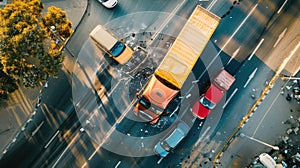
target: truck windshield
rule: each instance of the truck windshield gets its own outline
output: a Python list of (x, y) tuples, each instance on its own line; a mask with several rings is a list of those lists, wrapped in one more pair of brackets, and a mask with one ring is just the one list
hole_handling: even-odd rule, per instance
[(151, 103), (148, 99), (143, 96), (142, 96), (139, 101), (139, 102), (144, 108), (149, 109), (152, 113), (156, 115), (160, 115), (162, 114), (164, 110), (153, 104), (151, 104)]
[(147, 109), (150, 108), (151, 104), (149, 100), (143, 96), (142, 96), (139, 101), (139, 103)]
[(115, 45), (114, 45), (110, 51), (110, 53), (111, 53), (113, 57), (118, 57), (124, 50), (126, 46), (121, 42), (119, 41), (117, 41)]
[(203, 96), (200, 100), (200, 103), (205, 107), (209, 109), (213, 109), (215, 106), (216, 105), (204, 97)]

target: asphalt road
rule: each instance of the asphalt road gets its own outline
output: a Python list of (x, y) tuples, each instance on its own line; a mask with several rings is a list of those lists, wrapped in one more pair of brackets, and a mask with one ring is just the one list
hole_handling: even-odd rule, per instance
[[(150, 156), (143, 158), (126, 157), (112, 153), (102, 148), (98, 149), (99, 144), (92, 139), (85, 133), (80, 133), (79, 128), (79, 122), (75, 114), (75, 109), (72, 104), (72, 91), (69, 79), (62, 73), (61, 77), (49, 82), (48, 92), (44, 93), (41, 116), (36, 118), (32, 131), (42, 124), (39, 131), (31, 138), (32, 132), (28, 133), (28, 140), (24, 139), (18, 144), (23, 150), (16, 148), (16, 152), (12, 150), (13, 157), (6, 158), (6, 162), (13, 163), (15, 168), (21, 165), (26, 167), (33, 164), (37, 167), (43, 166), (70, 167), (80, 167), (86, 163), (91, 167), (98, 167), (104, 164), (111, 168), (117, 165), (120, 167), (132, 167), (153, 165), (157, 160), (157, 156)], [(226, 55), (231, 55), (240, 48), (235, 56), (238, 61), (243, 61), (257, 45), (260, 35), (263, 33), (268, 20), (279, 7), (283, 1), (265, 1), (261, 2), (256, 7), (256, 1), (243, 1), (238, 4), (234, 4), (229, 1), (216, 2), (210, 10), (220, 16), (227, 14), (222, 20), (211, 41), (206, 49), (201, 56), (201, 60), (197, 64), (194, 71), (196, 78), (202, 77), (204, 81), (208, 81), (210, 76), (218, 72), (223, 66), (234, 74), (240, 64)], [(92, 0), (89, 5), (88, 14), (70, 41), (67, 46), (70, 55), (77, 57), (82, 49), (83, 44), (87, 41), (89, 32), (98, 24), (107, 24), (115, 18), (142, 11), (158, 11), (170, 12), (182, 1), (163, 1), (151, 1), (125, 2), (121, 1), (117, 7), (111, 10), (106, 9), (97, 2)], [(208, 135), (215, 133), (213, 128), (216, 128), (218, 123), (215, 118), (220, 120), (221, 114), (220, 115), (209, 117), (204, 124), (197, 120), (183, 143), (168, 157), (157, 167), (175, 166), (188, 156), (193, 144), (197, 141), (197, 137), (201, 137), (206, 130), (210, 128)], [(186, 19), (196, 4), (201, 4), (205, 7), (209, 7), (210, 2), (187, 1), (176, 14)], [(117, 120), (112, 117), (118, 118), (122, 112), (116, 113), (117, 112), (111, 104), (111, 101), (107, 101), (108, 104), (103, 105), (104, 111), (108, 117), (107, 120), (112, 124)], [(116, 72), (112, 67), (107, 70), (104, 74), (109, 82), (103, 84), (108, 91), (115, 87), (110, 85), (112, 76), (110, 72)], [(110, 94), (117, 95), (121, 93), (122, 87), (127, 82), (123, 81), (121, 87)], [(247, 69), (244, 73), (245, 79), (252, 71)], [(85, 121), (87, 114), (79, 117), (82, 123)], [(229, 126), (224, 126), (225, 131), (233, 129)], [(132, 130), (139, 130), (146, 127), (141, 126)], [(206, 67), (208, 74), (203, 72), (203, 67)], [(198, 87), (202, 87), (206, 82), (200, 83)], [(95, 95), (94, 90), (90, 90), (92, 96)], [(225, 121), (221, 120), (219, 124), (224, 125)], [(82, 75), (89, 76), (90, 71)], [(237, 100), (231, 104), (239, 104)], [(230, 66), (225, 65), (231, 60)], [(88, 97), (84, 100), (90, 103)], [(227, 113), (235, 113), (235, 111), (224, 112)], [(96, 149), (97, 154), (92, 157)], [(228, 96), (234, 91), (230, 90)], [(104, 104), (102, 99), (99, 104)], [(82, 67), (82, 69), (88, 69), (88, 67)], [(189, 83), (185, 87), (190, 88)], [(93, 104), (88, 107), (94, 108)], [(240, 119), (237, 115), (236, 120)], [(51, 122), (42, 122), (46, 120)], [(39, 156), (40, 160), (36, 161)], [(107, 115), (108, 111), (111, 115)], [(129, 102), (122, 102), (125, 104)], [(229, 9), (233, 6), (232, 10)], [(49, 146), (47, 144), (51, 142)]]
[[(243, 44), (244, 42), (247, 47), (248, 51), (243, 51), (243, 46), (239, 50), (243, 58), (239, 59), (245, 59), (249, 55), (249, 51), (253, 51), (254, 45), (256, 45), (260, 35), (263, 31), (265, 27), (266, 20), (259, 23), (255, 22), (256, 17), (248, 15), (253, 13), (257, 7), (255, 4), (250, 5), (248, 4), (248, 9), (243, 9), (246, 11), (244, 15), (237, 15), (242, 17), (239, 19), (235, 19), (229, 15), (225, 16), (228, 18), (227, 22), (221, 24), (217, 30), (221, 31), (216, 33), (212, 39), (216, 38), (215, 39), (218, 45), (218, 41), (222, 45), (213, 50), (212, 48), (216, 48), (212, 43), (208, 46), (206, 50), (201, 57), (203, 61), (198, 63), (195, 69), (196, 75), (198, 77), (203, 75), (198, 73), (204, 71), (199, 69), (204, 66), (198, 66), (203, 64), (208, 68), (209, 76), (213, 76), (220, 69), (227, 64), (230, 59), (225, 53), (219, 52), (219, 48), (224, 49), (239, 48), (234, 45), (226, 41), (235, 39), (234, 40), (238, 39), (239, 43)], [(121, 157), (118, 155), (112, 155), (115, 157), (109, 157), (110, 159), (106, 157), (97, 156), (97, 153), (91, 161), (87, 161), (90, 166), (95, 166), (101, 164), (109, 164), (111, 168), (115, 165), (122, 165), (126, 166), (131, 165), (135, 166), (135, 164), (141, 166), (146, 165), (158, 159), (153, 156), (150, 156), (146, 159), (136, 158), (134, 159), (125, 157)], [(185, 152), (181, 152), (179, 156), (175, 154), (168, 158), (159, 165), (165, 167), (171, 163), (166, 160), (170, 159), (174, 162), (173, 166), (179, 163), (184, 157), (182, 156), (187, 155), (187, 150)], [(219, 37), (216, 34), (222, 34), (222, 30), (219, 29), (226, 24), (234, 25), (232, 30), (227, 28), (230, 26), (226, 26), (223, 31), (228, 31), (228, 34), (233, 34), (236, 36), (229, 37), (222, 39), (223, 36)], [(201, 135), (201, 129), (196, 123), (191, 132), (187, 138), (188, 140), (190, 136)], [(218, 122), (214, 122), (215, 118), (221, 117), (220, 116), (210, 117), (211, 122), (206, 121), (207, 125), (206, 123), (206, 128), (216, 127)], [(234, 73), (237, 69), (238, 63), (233, 60), (231, 66), (225, 67)], [(266, 18), (270, 17), (277, 7), (274, 7), (274, 9), (269, 11), (265, 11)], [(188, 141), (183, 142), (182, 145), (189, 142), (191, 144), (184, 146), (184, 149), (189, 149), (187, 146), (189, 146), (197, 141), (195, 140)], [(104, 149), (100, 148), (98, 152), (106, 156), (108, 152)], [(246, 81), (246, 77), (253, 71), (250, 70), (245, 72), (243, 81)], [(87, 156), (83, 156), (81, 160), (89, 160)], [(214, 51), (215, 57), (211, 57), (211, 51)], [(76, 149), (76, 145), (69, 150)], [(245, 25), (239, 26), (243, 21)], [(131, 128), (131, 130), (139, 130), (136, 128)], [(231, 14), (232, 13), (241, 11), (236, 11), (232, 10)], [(63, 162), (58, 164), (64, 165), (66, 163)], [(71, 162), (70, 163), (78, 164), (78, 162)], [(187, 11), (186, 9), (182, 8), (182, 11)], [(256, 26), (252, 26), (254, 21)], [(214, 133), (213, 129), (211, 129), (211, 133)], [(259, 6), (263, 6), (267, 4), (262, 4)], [(212, 62), (214, 63), (214, 66), (211, 66)], [(128, 123), (123, 126), (129, 126)], [(68, 157), (68, 151), (65, 157)], [(231, 3), (227, 10), (230, 9)], [(185, 5), (186, 8), (191, 6)], [(225, 13), (228, 11), (224, 10), (223, 12)], [(218, 62), (214, 60), (218, 58)], [(228, 94), (232, 93), (232, 89)], [(238, 32), (235, 28), (238, 27)], [(246, 33), (239, 33), (241, 32), (248, 32)], [(187, 85), (186, 88), (191, 87)], [(180, 145), (178, 149), (180, 152)], [(232, 9), (239, 8), (235, 6), (236, 7)], [(207, 81), (207, 75), (206, 78)]]

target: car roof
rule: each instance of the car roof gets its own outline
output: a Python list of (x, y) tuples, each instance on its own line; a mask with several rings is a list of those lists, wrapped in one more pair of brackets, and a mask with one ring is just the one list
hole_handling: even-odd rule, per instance
[(259, 155), (259, 160), (262, 164), (268, 168), (275, 168), (276, 164), (275, 160), (269, 155), (267, 153), (263, 153)]
[(187, 134), (189, 130), (189, 126), (185, 123), (182, 121), (180, 122), (179, 122), (177, 126), (172, 132), (165, 140), (166, 144), (167, 142), (171, 148), (175, 148)]
[(217, 87), (212, 84), (208, 90), (206, 91), (205, 96), (207, 98), (212, 101), (212, 102), (216, 104), (221, 100), (224, 95), (224, 93), (217, 88)]

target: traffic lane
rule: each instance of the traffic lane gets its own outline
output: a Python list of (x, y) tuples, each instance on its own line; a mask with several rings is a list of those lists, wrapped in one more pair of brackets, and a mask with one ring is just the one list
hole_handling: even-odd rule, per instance
[(296, 22), (297, 17), (294, 16), (299, 16), (300, 12), (300, 6), (299, 1), (287, 1), (286, 5), (284, 5), (282, 10), (280, 10), (280, 13), (276, 13), (273, 17), (269, 24), (267, 25), (268, 27), (267, 31), (265, 33), (264, 37), (267, 42), (268, 40), (268, 43), (263, 43), (261, 47), (265, 49), (263, 50), (259, 50), (258, 53), (259, 57), (263, 59), (268, 57), (269, 55), (268, 53), (274, 48), (275, 44), (278, 39), (280, 35), (284, 30), (286, 27), (288, 31), (291, 25)]
[(53, 152), (58, 150), (57, 146), (64, 145), (65, 145), (68, 140), (68, 138), (73, 135), (74, 129), (78, 128), (80, 125), (73, 106), (71, 104), (70, 109), (71, 113), (57, 128), (53, 128), (49, 123), (47, 119), (44, 119), (38, 127), (33, 131), (29, 140), (29, 143), (33, 143), (36, 144), (39, 148), (39, 150), (34, 152), (33, 149), (31, 155), (28, 155), (26, 160), (31, 164), (28, 165), (38, 165), (42, 163), (46, 160), (50, 159), (48, 156)]
[[(277, 12), (268, 25), (268, 29), (263, 37), (265, 41), (262, 45), (263, 50), (258, 50), (257, 54), (259, 58), (260, 58), (270, 67), (275, 71), (279, 68), (283, 60), (290, 55), (297, 45), (298, 41), (296, 34), (299, 34), (298, 26), (300, 21), (296, 19), (300, 14), (299, 5), (299, 1), (287, 1), (287, 2), (279, 14)], [(281, 73), (290, 75), (298, 71), (298, 66), (297, 57), (293, 56), (285, 67), (285, 70)]]
[(263, 1), (257, 4), (253, 3), (249, 1), (243, 1), (235, 4), (231, 4), (231, 8), (227, 8), (228, 12), (224, 11), (225, 17), (221, 21), (212, 38), (217, 40), (217, 45), (221, 48), (227, 53), (230, 53), (230, 55), (240, 48), (239, 53), (234, 57), (240, 62), (244, 60), (248, 54), (252, 51), (261, 35), (264, 31), (265, 27), (269, 20), (279, 7), (280, 3), (280, 0), (276, 1)]
[[(154, 144), (150, 147), (153, 148)], [(128, 124), (127, 127), (128, 129)]]
[[(71, 94), (70, 90), (70, 86), (67, 75), (63, 71), (59, 71), (60, 80), (54, 78), (50, 78), (48, 82), (48, 87), (43, 89), (41, 99), (37, 108), (37, 111), (33, 118), (31, 119), (25, 129), (25, 135), (21, 133), (17, 140), (21, 139), (28, 142), (21, 145), (17, 142), (17, 146), (13, 146), (13, 150), (7, 153), (12, 160), (8, 161), (16, 165), (17, 163), (26, 165), (32, 161), (32, 157), (42, 149), (40, 145), (46, 143), (48, 139), (51, 135), (67, 117), (70, 111), (66, 111), (60, 110), (66, 108), (67, 102), (71, 102), (70, 94)], [(53, 109), (49, 110), (48, 108), (55, 104), (57, 109)], [(14, 152), (18, 149), (21, 151), (25, 151), (27, 149), (27, 155), (22, 152)], [(39, 136), (38, 141), (31, 139), (35, 136)], [(58, 93), (56, 90), (56, 86), (60, 86)], [(46, 133), (42, 130), (47, 127)], [(50, 100), (49, 97), (57, 97)], [(18, 162), (14, 162), (14, 159), (18, 159)], [(58, 100), (63, 100), (64, 103), (62, 103)]]
[(37, 111), (37, 114), (36, 114), (31, 122), (29, 122), (24, 132), (21, 132), (19, 136), (18, 141), (9, 152), (9, 155), (7, 160), (8, 164), (14, 167), (29, 167), (37, 156), (42, 151), (44, 146), (48, 140), (51, 136), (52, 132), (56, 130), (51, 123), (47, 122), (47, 118), (43, 115), (43, 110), (44, 104), (41, 104), (41, 110)]
[[(35, 144), (31, 143), (28, 143), (27, 139), (22, 138), (17, 144), (17, 147), (11, 148), (9, 152), (12, 153), (13, 153), (13, 155), (9, 155), (2, 158), (0, 163), (0, 167), (10, 167), (21, 168), (25, 166), (29, 167), (31, 165), (29, 164), (31, 160), (23, 160), (25, 157), (25, 159), (29, 157), (27, 156), (33, 152), (39, 151), (40, 148)], [(22, 136), (23, 132), (19, 135)]]
[[(218, 132), (223, 132), (227, 134), (220, 136), (219, 135), (217, 140), (224, 141), (237, 126), (248, 111), (250, 109), (261, 92), (266, 85), (267, 80), (265, 77), (266, 75), (271, 76), (275, 73), (272, 70), (264, 65), (257, 57), (253, 57), (250, 61), (245, 62), (235, 76), (236, 80), (230, 89), (230, 91), (237, 89), (239, 89), (227, 105), (224, 111), (222, 118), (219, 123), (217, 128)], [(257, 68), (256, 72), (253, 77), (249, 80), (249, 78)], [(244, 85), (249, 81), (247, 85)]]
[[(113, 9), (107, 9), (95, 0), (91, 0), (88, 7), (87, 14), (82, 20), (81, 24), (77, 28), (76, 33), (72, 37), (66, 47), (72, 52), (75, 57), (77, 56), (83, 43), (88, 39), (90, 33), (94, 27), (99, 24), (104, 25), (110, 21), (114, 19), (131, 13), (147, 11), (157, 11), (161, 12), (166, 11), (170, 12), (180, 1), (178, 0), (178, 3), (175, 2), (155, 0), (151, 1), (144, 0), (135, 2), (131, 1), (120, 1), (118, 5)], [(164, 5), (160, 4), (164, 3)]]
[[(300, 114), (291, 112), (299, 110), (299, 106), (295, 101), (291, 103), (287, 101), (285, 95), (280, 95), (281, 88), (285, 87), (286, 82), (279, 79), (275, 84), (271, 91), (263, 102), (251, 117), (249, 121), (245, 125), (239, 132), (239, 134), (243, 133), (245, 136), (238, 135), (235, 139), (230, 145), (221, 161), (223, 165), (231, 167), (234, 164), (239, 163), (240, 167), (243, 167), (248, 165), (261, 153), (270, 151), (272, 148), (245, 137), (248, 136), (274, 146), (283, 140), (281, 138), (286, 134), (286, 130), (291, 126), (283, 123), (298, 118)], [(238, 156), (236, 159), (230, 158), (230, 155), (234, 156)], [(245, 158), (242, 160), (238, 158)]]
[[(153, 166), (156, 167), (171, 167), (180, 166), (180, 165), (183, 160), (183, 158), (187, 157), (192, 146), (198, 139), (199, 134), (201, 130), (201, 126), (199, 126), (201, 121), (196, 121), (195, 125), (192, 127), (189, 133), (186, 138), (184, 138), (180, 144), (175, 148), (173, 152), (170, 153), (167, 157), (162, 160), (160, 164), (157, 164), (157, 162), (160, 158), (154, 154), (150, 156), (140, 157), (131, 157), (119, 155), (114, 155), (114, 159), (110, 159), (109, 161), (111, 166), (116, 166), (118, 163), (118, 167), (122, 168), (123, 167), (150, 167), (151, 164), (153, 168)], [(90, 167), (99, 167), (101, 162), (100, 159), (104, 159), (98, 156), (95, 156), (92, 161), (88, 164), (92, 166)], [(159, 141), (161, 139), (157, 138), (155, 143)], [(154, 143), (153, 146), (150, 150), (154, 150), (153, 149), (155, 145)], [(108, 157), (111, 158), (113, 157)]]
[[(262, 63), (257, 57), (252, 57), (251, 61), (247, 61), (242, 67), (240, 72), (236, 75), (237, 79), (235, 84), (233, 87), (239, 89), (235, 95), (231, 100), (225, 109), (226, 111), (223, 116), (221, 121), (218, 126), (218, 130), (212, 138), (217, 141), (220, 141), (223, 145), (229, 136), (230, 137), (234, 130), (239, 124), (243, 118), (252, 106), (257, 98), (261, 93), (261, 92), (266, 85), (266, 75), (271, 76), (275, 73)], [(249, 75), (249, 68), (252, 69), (258, 66), (258, 70), (253, 78), (245, 88), (244, 87), (248, 80), (251, 73)], [(219, 148), (215, 150), (220, 150)], [(242, 80), (239, 78), (242, 77)]]
[(57, 78), (49, 78), (48, 82), (48, 86), (43, 88), (41, 95), (41, 101), (45, 104), (49, 105), (54, 106), (59, 109), (63, 109), (64, 108), (63, 106), (68, 104), (71, 103), (70, 98), (71, 97), (72, 97), (71, 87), (72, 85), (69, 79), (70, 79), (70, 75), (60, 69)]
[[(230, 93), (237, 88), (239, 89), (223, 109), (223, 107), (227, 100), (223, 99), (221, 103), (214, 109), (206, 119), (203, 126), (205, 128), (201, 134), (207, 133), (208, 137), (209, 135), (210, 142), (206, 144), (207, 148), (214, 146), (213, 150), (216, 151), (222, 146), (233, 131), (237, 126), (253, 104), (255, 100), (251, 97), (253, 93), (256, 97), (265, 86), (266, 81), (260, 79), (265, 79), (266, 74), (272, 75), (274, 73), (260, 61), (257, 57), (253, 57), (250, 61), (245, 62), (235, 76), (236, 80), (230, 89)], [(251, 74), (256, 67), (258, 67), (257, 72), (253, 77), (253, 80), (249, 81), (245, 90), (244, 86), (248, 79)], [(201, 159), (205, 158), (201, 156), (193, 159), (194, 160)], [(210, 128), (208, 134), (205, 130)], [(202, 160), (202, 165), (206, 161)], [(255, 93), (253, 92), (253, 88), (255, 88)], [(215, 155), (214, 152), (210, 154)], [(194, 155), (192, 151), (191, 155)], [(223, 98), (228, 97), (227, 95)], [(212, 158), (213, 156), (209, 157)], [(202, 143), (199, 144), (202, 145)]]
[(43, 148), (43, 149), (35, 159), (33, 163), (32, 162), (33, 167), (48, 167), (57, 160), (67, 147), (68, 145), (72, 143), (73, 139), (76, 139), (76, 135), (77, 137), (79, 133), (79, 128), (81, 128), (81, 125), (76, 115), (75, 111), (73, 111), (69, 118), (62, 125), (51, 138), (48, 142)]

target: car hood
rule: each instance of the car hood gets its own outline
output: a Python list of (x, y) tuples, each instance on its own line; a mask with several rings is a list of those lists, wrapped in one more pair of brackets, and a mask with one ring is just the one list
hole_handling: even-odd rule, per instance
[(193, 115), (201, 119), (202, 119), (206, 118), (208, 114), (209, 114), (211, 110), (205, 107), (198, 101), (197, 101), (192, 108)]
[(164, 149), (161, 145), (161, 144), (160, 140), (155, 146), (154, 148), (154, 152), (160, 156), (161, 157), (165, 157), (170, 153)]
[(127, 63), (132, 56), (133, 54), (133, 50), (127, 46), (126, 46), (123, 52), (118, 57), (114, 57), (114, 58), (119, 64), (123, 64)]

